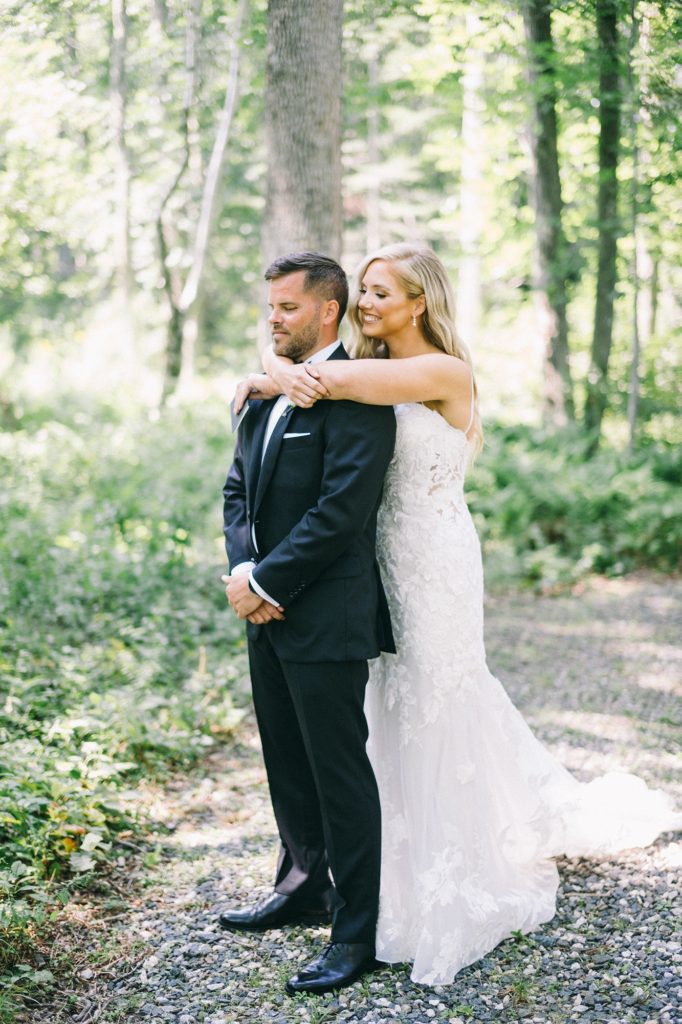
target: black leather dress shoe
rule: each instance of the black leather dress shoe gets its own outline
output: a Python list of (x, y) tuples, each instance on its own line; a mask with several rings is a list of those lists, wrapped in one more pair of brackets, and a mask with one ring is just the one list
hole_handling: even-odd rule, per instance
[(366, 973), (375, 969), (379, 966), (375, 958), (373, 945), (361, 943), (332, 943), (323, 950), (321, 954), (303, 968), (286, 983), (286, 991), (291, 995), (302, 993), (322, 993), (338, 989), (350, 984)]
[(273, 892), (260, 899), (252, 906), (240, 909), (228, 910), (220, 915), (219, 922), (222, 928), (232, 930), (260, 931), (295, 923), (308, 924), (322, 924), (331, 922), (331, 908), (333, 897), (333, 890), (313, 899), (306, 900), (297, 893), (287, 895)]

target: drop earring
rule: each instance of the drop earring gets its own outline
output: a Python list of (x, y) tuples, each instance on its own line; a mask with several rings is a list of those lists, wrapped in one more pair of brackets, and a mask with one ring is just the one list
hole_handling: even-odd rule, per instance
[(416, 314), (413, 314), (412, 319), (412, 326), (415, 327), (417, 326), (417, 321)]

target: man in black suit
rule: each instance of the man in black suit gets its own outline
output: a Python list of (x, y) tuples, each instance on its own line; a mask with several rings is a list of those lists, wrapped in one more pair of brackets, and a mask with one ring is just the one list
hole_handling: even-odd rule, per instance
[[(287, 983), (288, 992), (326, 992), (349, 983), (374, 966), (380, 863), (380, 809), (376, 781), (366, 753), (367, 727), (363, 708), (368, 659), (394, 649), (388, 611), (375, 557), (376, 518), (384, 474), (396, 441), (393, 408), (342, 401), (318, 401), (309, 408), (297, 408), (282, 397), (251, 402), (240, 428), (234, 460), (224, 488), (224, 527), (231, 572), (225, 591), (236, 614), (246, 619), (253, 695), (281, 848), (273, 892), (252, 906), (223, 913), (219, 921), (224, 928), (257, 930), (332, 916), (331, 944)], [(349, 358), (336, 336), (348, 296), (346, 274), (333, 259), (308, 251), (277, 259), (268, 269), (270, 324), (276, 352), (299, 362)]]

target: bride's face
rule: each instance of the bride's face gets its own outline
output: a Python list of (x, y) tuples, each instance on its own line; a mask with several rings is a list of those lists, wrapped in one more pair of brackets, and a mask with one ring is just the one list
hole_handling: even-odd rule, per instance
[(382, 260), (375, 260), (368, 267), (361, 283), (358, 303), (358, 307), (363, 333), (369, 338), (373, 338), (387, 340), (412, 328), (412, 316), (421, 313), (420, 300), (410, 299), (402, 288), (389, 263)]

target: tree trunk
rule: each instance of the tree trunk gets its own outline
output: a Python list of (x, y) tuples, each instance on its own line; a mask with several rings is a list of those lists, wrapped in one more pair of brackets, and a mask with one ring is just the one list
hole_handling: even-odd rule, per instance
[(535, 247), (534, 288), (542, 337), (544, 357), (544, 391), (543, 412), (545, 421), (559, 426), (574, 417), (573, 393), (569, 362), (566, 283), (567, 265), (567, 248), (562, 223), (563, 206), (558, 155), (556, 103), (555, 56), (551, 23), (551, 6), (548, 0), (524, 0), (523, 13), (528, 55), (528, 71), (533, 103), (533, 121), (530, 133), (530, 145), (532, 164), (532, 189), (535, 218)]
[[(379, 65), (377, 53), (373, 52), (368, 61), (368, 88), (369, 100), (367, 112), (367, 149), (369, 169), (369, 181), (367, 191), (366, 241), (368, 253), (377, 249), (381, 244), (381, 224), (380, 179), (378, 173), (381, 155), (380, 136), (380, 116), (378, 95)], [(376, 31), (374, 23), (371, 28)]]
[(297, 0), (268, 0), (268, 45), (266, 65), (265, 123), (267, 155), (267, 197), (263, 231), (263, 248), (266, 265), (278, 256), (294, 250), (315, 249), (340, 259), (342, 246), (341, 166), (341, 121), (343, 0), (317, 0), (313, 7)]
[(621, 94), (619, 79), (618, 25), (618, 0), (596, 0), (600, 69), (599, 77), (600, 123), (599, 148), (598, 228), (598, 261), (594, 323), (590, 367), (588, 376), (585, 412), (585, 425), (593, 435), (593, 448), (598, 444), (603, 416), (607, 403), (608, 367), (613, 335), (614, 300), (617, 281), (618, 197), (618, 181), (617, 177), (620, 137)]
[(192, 160), (192, 125), (195, 118), (194, 93), (196, 74), (195, 46), (198, 5), (197, 0), (188, 23), (186, 49), (187, 81), (183, 120), (184, 154), (181, 166), (164, 198), (157, 222), (157, 228), (165, 288), (171, 310), (168, 328), (166, 363), (162, 396), (162, 404), (175, 390), (182, 373), (183, 382), (189, 382), (193, 374), (200, 316), (201, 292), (211, 232), (214, 221), (217, 195), (235, 107), (238, 87), (240, 48), (239, 36), (249, 0), (240, 0), (231, 37), (229, 72), (224, 101), (208, 166), (204, 177), (200, 211), (195, 234), (192, 259), (184, 286), (180, 290), (167, 265), (169, 227), (165, 222), (165, 212)]
[(165, 30), (168, 18), (168, 14), (166, 0), (153, 0), (153, 13), (156, 20), (160, 27)]
[(127, 86), (126, 73), (127, 30), (126, 0), (112, 0), (111, 11), (112, 30), (110, 64), (110, 84), (113, 113), (116, 156), (115, 181), (116, 203), (116, 282), (123, 295), (126, 305), (130, 302), (133, 278), (131, 260), (130, 199), (131, 170), (129, 152), (126, 140), (126, 125)]
[(461, 249), (457, 289), (457, 330), (468, 345), (473, 344), (477, 335), (481, 305), (481, 263), (480, 244), (483, 228), (484, 211), (482, 194), (483, 172), (483, 121), (484, 101), (483, 97), (485, 53), (478, 38), (482, 25), (478, 14), (470, 10), (466, 16), (467, 40), (467, 57), (463, 77), (463, 110), (461, 130), (461, 172), (459, 226), (459, 241)]
[(630, 17), (631, 21), (627, 72), (629, 107), (629, 125), (632, 156), (631, 211), (632, 252), (631, 275), (632, 299), (632, 329), (630, 382), (627, 411), (629, 432), (628, 445), (628, 454), (632, 453), (635, 447), (640, 384), (639, 371), (641, 345), (640, 326), (640, 277), (639, 254), (640, 249), (639, 224), (639, 144), (637, 127), (641, 101), (637, 76), (634, 66), (638, 41), (638, 27), (637, 0), (631, 0)]
[(156, 223), (157, 240), (163, 285), (169, 308), (169, 317), (167, 325), (164, 375), (162, 389), (161, 404), (165, 403), (176, 388), (182, 365), (183, 329), (183, 314), (180, 307), (181, 285), (177, 273), (169, 266), (168, 257), (172, 248), (173, 238), (172, 226), (168, 221), (167, 210), (189, 166), (191, 145), (190, 140), (190, 127), (195, 97), (197, 71), (196, 64), (196, 52), (197, 18), (201, 0), (193, 0), (187, 11), (185, 35), (185, 82), (182, 120), (180, 129), (183, 140), (183, 154), (181, 163), (173, 179), (166, 190), (160, 205)]
[(657, 254), (653, 256), (653, 264), (650, 279), (650, 308), (648, 328), (648, 336), (653, 338), (656, 334), (658, 325), (658, 309), (660, 289), (660, 256)]
[(194, 374), (195, 358), (200, 328), (202, 288), (209, 243), (216, 213), (216, 198), (221, 177), (237, 97), (240, 49), (239, 36), (246, 7), (246, 0), (240, 0), (231, 45), (229, 80), (208, 167), (205, 173), (200, 212), (196, 232), (192, 261), (180, 299), (180, 305), (185, 318), (181, 367), (182, 381), (189, 383)]

